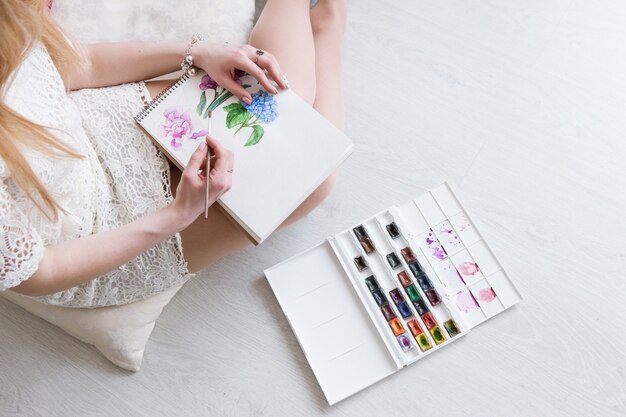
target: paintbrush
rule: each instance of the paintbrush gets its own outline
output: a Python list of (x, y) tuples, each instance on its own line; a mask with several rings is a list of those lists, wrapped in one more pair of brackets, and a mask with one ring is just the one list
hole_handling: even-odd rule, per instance
[[(205, 172), (206, 178), (205, 201), (205, 211), (204, 218), (206, 219), (208, 218), (209, 200), (209, 180), (210, 166), (211, 150), (207, 143), (207, 157), (206, 174)], [(211, 136), (212, 132), (212, 111), (208, 111), (208, 136)]]

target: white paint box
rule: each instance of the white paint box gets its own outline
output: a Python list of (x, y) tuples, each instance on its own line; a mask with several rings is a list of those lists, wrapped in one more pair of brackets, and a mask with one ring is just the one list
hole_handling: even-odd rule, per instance
[[(521, 301), (522, 297), (448, 184), (444, 183), (409, 203), (385, 210), (331, 237), (314, 247), (266, 270), (265, 274), (295, 334), (328, 401), (332, 405), (375, 383), (457, 340), (479, 324)], [(372, 275), (412, 344), (412, 350), (403, 349), (365, 280)], [(445, 340), (438, 344), (418, 310), (398, 278), (399, 271), (407, 271), (414, 287), (434, 318)], [(431, 347), (422, 352), (407, 323), (415, 319)], [(398, 287), (410, 309), (412, 316), (405, 319), (389, 293)], [(408, 263), (401, 253), (406, 247), (413, 254), (428, 279), (412, 274)], [(376, 251), (367, 254), (357, 238), (354, 227), (364, 227)], [(394, 270), (385, 256), (393, 252), (402, 262)], [(393, 222), (400, 231), (400, 236), (393, 238), (385, 227)], [(353, 258), (362, 256), (368, 267), (361, 272), (357, 267)], [(439, 295), (440, 302), (435, 305), (429, 302), (430, 286)], [(444, 323), (454, 322), (458, 333), (452, 337)]]

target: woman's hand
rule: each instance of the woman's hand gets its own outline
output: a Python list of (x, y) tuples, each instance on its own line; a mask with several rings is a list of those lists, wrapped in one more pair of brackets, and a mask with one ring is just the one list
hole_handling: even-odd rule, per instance
[(233, 154), (230, 150), (223, 148), (214, 138), (207, 136), (205, 141), (201, 142), (191, 157), (181, 176), (176, 192), (176, 196), (172, 204), (188, 226), (204, 211), (206, 185), (207, 155), (207, 145), (211, 150), (210, 172), (209, 179), (209, 205), (213, 204), (219, 197), (230, 189), (232, 184)]
[(279, 92), (270, 81), (270, 77), (281, 89), (287, 89), (288, 85), (275, 58), (271, 53), (264, 51), (262, 55), (257, 54), (257, 48), (249, 45), (209, 44), (203, 42), (197, 45), (194, 55), (194, 64), (205, 71), (217, 83), (228, 90), (247, 104), (251, 104), (251, 96), (234, 78), (235, 70), (241, 70), (256, 78), (267, 92), (274, 94)]

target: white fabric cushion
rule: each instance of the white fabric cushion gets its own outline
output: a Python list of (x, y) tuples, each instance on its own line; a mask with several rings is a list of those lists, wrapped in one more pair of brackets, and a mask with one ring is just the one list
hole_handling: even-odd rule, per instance
[(145, 348), (157, 320), (163, 309), (182, 286), (182, 284), (147, 299), (125, 305), (96, 308), (92, 309), (84, 308), (72, 308), (47, 305), (9, 290), (0, 292), (1, 296), (20, 306), (31, 313), (57, 326), (72, 336), (99, 349), (105, 357), (119, 367), (132, 371), (139, 371)]
[[(71, 38), (83, 42), (127, 41), (189, 41), (194, 33), (204, 34), (205, 39), (217, 42), (228, 41), (235, 43), (245, 43), (253, 24), (255, 5), (255, 0), (199, 0), (175, 3), (163, 0), (53, 0), (52, 11), (55, 18)], [(28, 311), (57, 326), (78, 339), (95, 346), (112, 362), (122, 368), (133, 371), (139, 370), (147, 341), (162, 310), (183, 284), (150, 298), (126, 305), (91, 309), (58, 307), (44, 304), (10, 291), (0, 292), (2, 296), (19, 305)]]
[(218, 42), (229, 41), (235, 43), (246, 43), (253, 24), (255, 5), (255, 0), (197, 0), (178, 2), (159, 0), (53, 0), (52, 12), (56, 20), (66, 31), (71, 38), (84, 42), (127, 41), (181, 41), (188, 42), (194, 33), (203, 34), (207, 40)]

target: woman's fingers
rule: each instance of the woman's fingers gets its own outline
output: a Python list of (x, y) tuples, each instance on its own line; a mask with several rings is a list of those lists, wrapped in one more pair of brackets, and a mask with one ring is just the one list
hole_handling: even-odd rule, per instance
[(210, 178), (211, 188), (216, 194), (216, 198), (218, 198), (232, 187), (232, 175), (226, 171), (222, 171), (212, 168)]
[(199, 144), (197, 148), (191, 156), (189, 161), (186, 167), (185, 166), (184, 174), (187, 173), (188, 175), (195, 174), (200, 171), (206, 159), (206, 148), (207, 144), (204, 141)]
[(252, 99), (248, 91), (244, 88), (228, 75), (219, 80), (216, 80), (220, 86), (225, 88), (241, 100), (250, 105)]
[(266, 52), (262, 55), (258, 57), (257, 65), (263, 69), (265, 69), (273, 80), (283, 89), (287, 89), (288, 85), (282, 75), (277, 61), (273, 55)]
[(235, 67), (244, 71), (255, 78), (263, 87), (267, 91), (275, 95), (278, 91), (271, 83), (267, 77), (263, 69), (260, 67), (249, 58), (248, 57), (244, 57), (237, 60)]
[(233, 168), (233, 155), (231, 151), (225, 150), (222, 157), (217, 157), (214, 164), (213, 168), (211, 172), (230, 172)]
[(246, 45), (246, 51), (251, 60), (259, 67), (267, 71), (270, 77), (283, 89), (289, 88), (283, 77), (279, 65), (274, 55), (269, 52), (265, 51), (259, 56), (256, 51), (263, 51), (250, 45)]
[(220, 144), (218, 140), (212, 137), (207, 135), (205, 138), (206, 143), (211, 149), (212, 153), (212, 157), (214, 157), (218, 159), (224, 156), (226, 149)]
[[(232, 187), (232, 172), (234, 157), (233, 153), (229, 150), (225, 148), (214, 138), (210, 136), (206, 136), (205, 139), (206, 146), (210, 147), (212, 154), (209, 163), (211, 165), (209, 178), (211, 191), (216, 200), (218, 198)], [(205, 146), (204, 156), (206, 156), (206, 148)], [(191, 156), (193, 161), (195, 154)], [(194, 164), (196, 163), (194, 159)]]
[(217, 172), (227, 172), (233, 169), (234, 156), (231, 151), (222, 147), (219, 142), (210, 136), (206, 136), (206, 141), (208, 145), (212, 150), (213, 154), (215, 157), (214, 161), (212, 161), (213, 169), (210, 173)]

